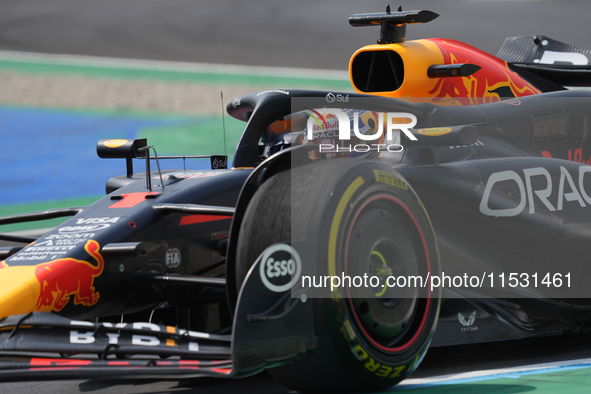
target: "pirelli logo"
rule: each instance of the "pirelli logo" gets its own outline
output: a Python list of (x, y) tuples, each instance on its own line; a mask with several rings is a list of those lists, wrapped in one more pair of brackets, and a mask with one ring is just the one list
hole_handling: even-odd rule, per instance
[(375, 177), (376, 182), (382, 183), (406, 190), (408, 190), (408, 185), (401, 179), (388, 172), (377, 170), (373, 170)]

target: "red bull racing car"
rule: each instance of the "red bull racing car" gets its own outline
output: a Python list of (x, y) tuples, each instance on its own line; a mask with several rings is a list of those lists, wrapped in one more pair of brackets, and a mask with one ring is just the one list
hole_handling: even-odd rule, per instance
[[(591, 85), (590, 52), (541, 36), (509, 37), (496, 57), (459, 42), (443, 39), (405, 40), (406, 24), (427, 23), (438, 15), (431, 11), (390, 11), (351, 16), (353, 26), (380, 25), (379, 43), (359, 49), (348, 64), (354, 93), (281, 89), (258, 92), (234, 99), (227, 107), (228, 114), (247, 123), (229, 170), (224, 156), (210, 156), (212, 170), (153, 170), (157, 158), (146, 140), (100, 140), (97, 149), (99, 157), (126, 159), (127, 173), (108, 180), (105, 196), (86, 208), (57, 209), (0, 218), (0, 225), (60, 217), (70, 218), (38, 238), (4, 233), (0, 238), (18, 245), (0, 249), (0, 381), (108, 377), (176, 379), (195, 376), (242, 377), (266, 370), (286, 386), (302, 391), (373, 391), (395, 385), (415, 371), (429, 347), (523, 338), (584, 329), (591, 321), (588, 257), (591, 252), (591, 92), (564, 88)], [(145, 163), (146, 171), (134, 172), (134, 164)]]

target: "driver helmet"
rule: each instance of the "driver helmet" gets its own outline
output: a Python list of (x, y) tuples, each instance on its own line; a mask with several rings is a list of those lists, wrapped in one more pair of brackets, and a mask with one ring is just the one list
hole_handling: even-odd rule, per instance
[[(317, 159), (322, 157), (331, 158), (376, 156), (380, 154), (374, 150), (370, 149), (372, 146), (381, 144), (384, 139), (383, 129), (380, 136), (376, 139), (362, 140), (356, 135), (354, 127), (356, 121), (358, 134), (367, 135), (376, 135), (379, 117), (378, 112), (365, 110), (345, 109), (321, 109), (319, 110), (309, 110), (309, 116), (304, 135), (304, 144), (319, 144), (318, 151), (311, 152), (312, 158)], [(340, 139), (340, 125), (339, 121), (343, 121), (347, 119), (348, 139)]]
[(265, 130), (262, 135), (261, 141), (263, 146), (262, 156), (267, 157), (293, 145), (300, 145), (303, 139), (302, 137), (308, 115), (303, 112), (296, 112), (281, 118), (270, 124)]

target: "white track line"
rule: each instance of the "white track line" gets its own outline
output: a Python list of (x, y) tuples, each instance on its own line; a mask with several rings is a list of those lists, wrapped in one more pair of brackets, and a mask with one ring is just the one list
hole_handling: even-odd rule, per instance
[(517, 367), (486, 370), (474, 371), (463, 373), (437, 376), (426, 378), (414, 378), (407, 379), (397, 385), (397, 387), (412, 388), (409, 386), (422, 386), (426, 385), (458, 383), (462, 380), (484, 380), (500, 378), (512, 374), (524, 374), (535, 373), (551, 372), (552, 370), (565, 368), (570, 369), (579, 367), (582, 368), (591, 367), (591, 358), (582, 359), (556, 362), (545, 363), (526, 365)]
[(208, 63), (197, 63), (170, 61), (150, 60), (75, 55), (57, 54), (48, 54), (32, 52), (24, 52), (0, 50), (0, 60), (63, 65), (70, 65), (82, 67), (99, 67), (119, 69), (145, 69), (157, 71), (220, 73), (224, 74), (265, 76), (341, 80), (348, 80), (348, 71), (338, 70), (257, 66), (235, 65)]

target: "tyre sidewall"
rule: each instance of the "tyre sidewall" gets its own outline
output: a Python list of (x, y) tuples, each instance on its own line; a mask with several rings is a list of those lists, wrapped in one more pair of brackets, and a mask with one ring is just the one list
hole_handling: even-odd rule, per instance
[[(387, 167), (371, 161), (354, 162), (350, 159), (341, 164), (325, 163), (326, 180), (321, 181), (324, 190), (315, 197), (317, 202), (326, 201), (312, 208), (305, 208), (307, 204), (292, 197), (293, 210), (292, 217), (292, 232), (295, 240), (300, 236), (308, 236), (309, 248), (315, 256), (312, 260), (316, 277), (339, 275), (345, 267), (343, 251), (338, 248), (345, 242), (355, 216), (368, 200), (386, 197), (400, 212), (401, 218), (421, 240), (425, 255), (429, 262), (429, 275), (437, 275), (439, 271), (438, 251), (431, 224), (423, 206), (415, 193), (401, 176)], [(314, 371), (332, 383), (326, 387), (339, 387), (340, 391), (374, 390), (389, 387), (404, 379), (416, 369), (427, 350), (437, 321), (439, 306), (439, 294), (429, 294), (430, 298), (420, 300), (423, 304), (420, 320), (420, 329), (395, 351), (385, 351), (374, 344), (360, 325), (347, 294), (341, 291), (333, 294), (327, 298), (315, 298), (314, 317), (318, 340), (317, 357), (314, 364), (321, 371)], [(343, 376), (347, 376), (346, 384), (340, 385)], [(423, 269), (421, 273), (425, 275), (428, 269)], [(297, 184), (292, 183), (292, 188), (298, 188)]]

